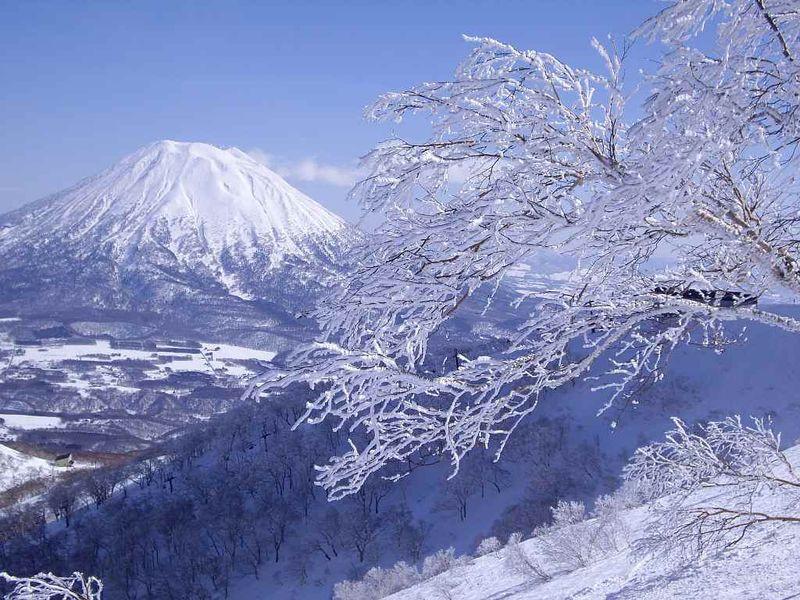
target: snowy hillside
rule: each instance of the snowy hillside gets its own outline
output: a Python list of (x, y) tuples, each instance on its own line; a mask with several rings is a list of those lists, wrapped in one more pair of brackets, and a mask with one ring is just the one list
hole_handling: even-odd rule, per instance
[[(332, 268), (337, 252), (348, 239), (348, 224), (297, 190), (249, 155), (235, 148), (224, 150), (207, 144), (161, 141), (140, 149), (107, 170), (64, 191), (0, 217), (0, 275), (7, 302), (33, 296), (36, 302), (66, 293), (86, 305), (119, 308), (143, 306), (160, 309), (166, 301), (190, 297), (192, 293), (282, 302), (284, 287), (296, 290), (319, 280), (314, 270)], [(285, 269), (295, 267), (287, 277)]]
[[(372, 478), (363, 494), (329, 504), (313, 485), (313, 464), (322, 464), (347, 436), (332, 430), (332, 423), (288, 431), (307, 396), (293, 393), (276, 401), (242, 406), (189, 430), (189, 435), (165, 447), (164, 478), (174, 476), (173, 484), (148, 485), (149, 462), (138, 462), (110, 476), (145, 480), (132, 486), (135, 494), (95, 507), (82, 481), (68, 486), (88, 502), (88, 509), (72, 516), (80, 528), (65, 528), (65, 536), (76, 536), (74, 549), (59, 540), (64, 568), (84, 570), (103, 578), (112, 599), (126, 589), (122, 565), (137, 565), (139, 575), (159, 590), (187, 589), (185, 598), (197, 598), (215, 586), (230, 586), (230, 599), (329, 600), (335, 582), (362, 577), (371, 566), (388, 567), (402, 559), (422, 571), (426, 559), (453, 545), (457, 554), (474, 553), (477, 540), (493, 535), (504, 541), (512, 531), (528, 534), (547, 520), (549, 507), (561, 499), (582, 500), (591, 507), (593, 498), (617, 486), (620, 468), (637, 446), (662, 437), (672, 415), (679, 414), (690, 423), (736, 413), (761, 416), (769, 412), (789, 443), (798, 436), (797, 375), (793, 367), (800, 339), (762, 326), (747, 331), (747, 342), (729, 347), (721, 356), (697, 346), (684, 347), (674, 358), (666, 378), (642, 393), (638, 403), (621, 414), (595, 416), (605, 397), (589, 390), (593, 382), (580, 382), (551, 395), (512, 438), (500, 464), (492, 464), (488, 453), (471, 455), (456, 479), (445, 482), (450, 465), (440, 464), (421, 469), (394, 485)], [(576, 591), (588, 587), (583, 597), (591, 599), (594, 585), (614, 586), (630, 575), (639, 558), (624, 549), (618, 560), (611, 556), (568, 574), (560, 574), (538, 589), (505, 568), (503, 555), (475, 559), (467, 569), (488, 564), (486, 574), (462, 571), (425, 582), (399, 599), (497, 598), (523, 590), (545, 590), (556, 598), (582, 597)], [(79, 552), (84, 532), (101, 531), (102, 544), (114, 545), (118, 552), (94, 564)], [(8, 564), (14, 572), (51, 568), (43, 558), (30, 567), (21, 552)], [(173, 554), (163, 524), (177, 518), (180, 514), (178, 554)], [(236, 543), (217, 551), (212, 543), (232, 533), (242, 532), (246, 551)], [(99, 344), (83, 349), (86, 368), (102, 368), (96, 355)], [(445, 586), (469, 576), (471, 597)], [(185, 558), (208, 560), (213, 569), (196, 572)], [(157, 570), (143, 567), (151, 558), (156, 546), (164, 562)], [(635, 532), (642, 513), (636, 507), (624, 517)], [(137, 350), (103, 347), (108, 353), (137, 358)], [(178, 367), (183, 361), (164, 352), (165, 366)], [(460, 345), (459, 352), (470, 357), (483, 349)], [(122, 535), (131, 518), (138, 524), (133, 536)], [(56, 360), (59, 347), (46, 348), (41, 354)], [(155, 377), (157, 364), (139, 365)], [(26, 360), (34, 359), (40, 350), (25, 349)], [(524, 541), (522, 546), (534, 552), (538, 541)], [(213, 357), (228, 362), (229, 351)], [(459, 503), (463, 501), (466, 517), (459, 517)], [(279, 560), (271, 544), (280, 544)], [(652, 574), (642, 567), (634, 574)], [(684, 580), (673, 575), (672, 586)], [(778, 543), (784, 534), (775, 529)], [(618, 426), (610, 428), (612, 415)]]
[(55, 469), (49, 462), (41, 458), (26, 455), (3, 444), (0, 444), (0, 493), (16, 486), (28, 480), (50, 475)]
[[(382, 585), (401, 586), (401, 581), (426, 580), (393, 594), (358, 594), (365, 588), (341, 589), (337, 598), (352, 600), (382, 597), (397, 600), (499, 600), (568, 600), (575, 599), (660, 600), (681, 598), (746, 600), (795, 598), (800, 592), (800, 583), (797, 577), (797, 554), (800, 547), (796, 522), (755, 524), (739, 539), (740, 530), (732, 529), (729, 546), (699, 557), (673, 540), (658, 539), (653, 533), (666, 528), (664, 506), (670, 498), (624, 509), (626, 492), (622, 492), (585, 519), (569, 523), (569, 506), (565, 504), (560, 518), (568, 522), (543, 528), (526, 540), (513, 539), (503, 547), (495, 540), (487, 540), (477, 558), (439, 555), (440, 563), (451, 567), (440, 574), (427, 578), (406, 567), (376, 573), (368, 585), (372, 590)], [(797, 501), (796, 494), (765, 486), (746, 502), (757, 514), (790, 514)], [(686, 505), (690, 509), (704, 510), (706, 506), (727, 507), (743, 494), (742, 487), (723, 486), (719, 488), (702, 489), (690, 495)], [(800, 446), (785, 452), (794, 467), (800, 466)], [(729, 522), (705, 524), (706, 531), (729, 526)]]

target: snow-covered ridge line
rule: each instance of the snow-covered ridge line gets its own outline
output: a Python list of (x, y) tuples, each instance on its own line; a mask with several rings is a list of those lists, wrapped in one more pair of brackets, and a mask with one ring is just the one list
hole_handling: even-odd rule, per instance
[[(6, 215), (3, 221), (6, 228), (0, 231), (0, 244), (4, 245), (35, 227), (48, 227), (54, 234), (61, 233), (73, 240), (98, 231), (109, 240), (132, 241), (140, 228), (150, 226), (160, 217), (180, 223), (188, 233), (198, 233), (213, 249), (223, 242), (238, 242), (240, 237), (226, 238), (240, 229), (250, 234), (250, 241), (258, 238), (277, 240), (282, 236), (288, 241), (297, 235), (339, 231), (347, 225), (343, 220), (288, 184), (278, 175), (238, 148), (222, 149), (208, 144), (178, 142), (165, 140), (143, 147), (100, 174), (87, 178), (70, 188)], [(287, 251), (294, 249), (287, 243)]]

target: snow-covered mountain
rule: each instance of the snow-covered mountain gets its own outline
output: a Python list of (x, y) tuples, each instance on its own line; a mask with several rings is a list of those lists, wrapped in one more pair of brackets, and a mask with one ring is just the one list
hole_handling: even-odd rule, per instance
[(319, 285), (320, 273), (334, 268), (338, 254), (352, 233), (346, 222), (297, 190), (258, 161), (236, 148), (222, 149), (207, 144), (160, 141), (140, 149), (107, 170), (68, 189), (0, 217), (0, 301), (24, 306), (60, 303), (106, 308), (165, 310), (173, 301), (193, 298), (228, 297), (248, 301), (262, 300), (294, 311), (293, 300), (306, 295), (306, 287)]
[[(310, 320), (297, 317), (312, 306), (328, 277), (342, 268), (347, 247), (358, 234), (355, 229), (239, 149), (221, 149), (207, 144), (161, 141), (142, 148), (100, 174), (0, 218), (0, 409), (14, 413), (60, 413), (74, 428), (25, 431), (26, 443), (54, 448), (77, 443), (82, 451), (128, 451), (234, 405), (262, 360), (314, 334)], [(215, 364), (213, 355), (227, 349), (230, 355)]]

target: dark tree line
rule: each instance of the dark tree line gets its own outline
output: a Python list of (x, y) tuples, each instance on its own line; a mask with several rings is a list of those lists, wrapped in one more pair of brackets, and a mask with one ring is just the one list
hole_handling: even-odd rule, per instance
[(322, 491), (313, 483), (314, 465), (325, 462), (341, 443), (339, 434), (327, 427), (289, 431), (299, 413), (300, 401), (284, 399), (278, 402), (240, 408), (165, 446), (162, 453), (120, 468), (80, 473), (52, 488), (38, 503), (14, 510), (0, 521), (0, 565), (19, 576), (43, 571), (68, 572), (76, 570), (97, 575), (105, 582), (105, 598), (146, 599), (198, 599), (228, 596), (232, 581), (244, 575), (262, 577), (270, 564), (305, 582), (313, 561), (339, 561), (359, 567), (377, 558), (381, 546), (391, 539), (395, 552), (413, 560), (419, 560), (428, 526), (415, 520), (403, 505), (397, 488), (377, 478), (357, 494), (338, 503), (328, 503)]

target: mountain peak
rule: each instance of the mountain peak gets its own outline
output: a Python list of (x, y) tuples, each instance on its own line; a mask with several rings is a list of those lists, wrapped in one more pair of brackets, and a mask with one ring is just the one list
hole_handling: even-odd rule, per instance
[(37, 256), (36, 261), (52, 249), (60, 256), (74, 254), (79, 262), (98, 253), (114, 262), (116, 273), (156, 262), (163, 272), (165, 260), (174, 263), (169, 270), (201, 270), (234, 291), (246, 296), (242, 273), (261, 280), (288, 262), (331, 262), (334, 248), (349, 234), (346, 222), (295, 188), (277, 174), (238, 148), (223, 149), (204, 143), (163, 140), (146, 145), (99, 174), (86, 179), (68, 189), (0, 218), (0, 257)]
[(40, 234), (44, 231), (74, 241), (84, 237), (100, 237), (102, 242), (114, 241), (130, 242), (160, 223), (178, 235), (192, 229), (207, 244), (220, 251), (225, 246), (245, 242), (274, 246), (277, 240), (287, 242), (279, 249), (291, 253), (299, 249), (292, 242), (322, 233), (336, 233), (346, 226), (344, 221), (289, 184), (278, 175), (244, 152), (235, 148), (223, 149), (204, 143), (162, 140), (140, 148), (107, 170), (37, 204), (35, 210), (22, 209), (14, 214), (17, 226), (0, 233), (0, 248), (13, 229), (20, 233), (36, 230)]
[(229, 161), (232, 157), (247, 160), (254, 160), (250, 155), (235, 147), (223, 148), (206, 142), (190, 142), (165, 139), (146, 144), (130, 156), (139, 156), (160, 155), (167, 156), (172, 155), (189, 156), (211, 160)]

